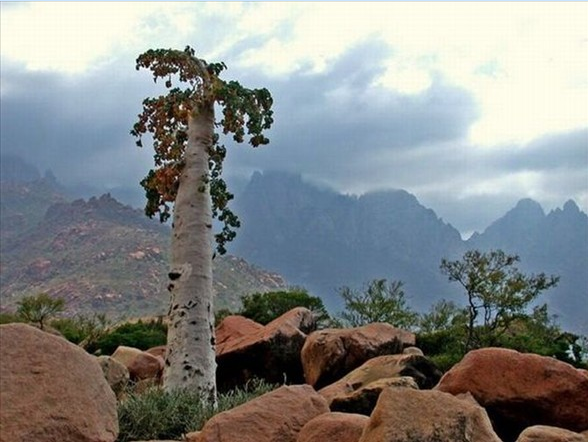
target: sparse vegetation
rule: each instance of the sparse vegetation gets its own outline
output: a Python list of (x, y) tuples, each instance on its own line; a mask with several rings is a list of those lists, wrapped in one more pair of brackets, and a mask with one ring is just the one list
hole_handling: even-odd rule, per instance
[(303, 307), (307, 308), (313, 312), (316, 318), (319, 327), (324, 327), (331, 323), (329, 315), (321, 299), (311, 295), (303, 288), (292, 288), (288, 290), (263, 293), (256, 293), (242, 297), (243, 308), (237, 313), (264, 325), (270, 322), (283, 314), (296, 307)]
[(440, 267), (442, 273), (446, 274), (450, 282), (458, 282), (465, 290), (467, 297), (467, 320), (465, 348), (466, 352), (473, 349), (498, 345), (503, 337), (512, 330), (513, 323), (521, 318), (525, 318), (528, 307), (542, 292), (557, 285), (560, 277), (552, 276), (548, 277), (543, 273), (529, 276), (522, 273), (514, 266), (520, 259), (515, 255), (508, 255), (501, 250), (496, 250), (485, 253), (475, 250), (465, 252), (461, 261), (450, 261), (443, 259)]
[(356, 327), (376, 322), (385, 322), (399, 328), (411, 329), (418, 324), (418, 314), (407, 305), (402, 281), (392, 281), (388, 283), (386, 279), (375, 279), (369, 283), (365, 289), (361, 291), (353, 290), (347, 286), (340, 289), (340, 295), (344, 300), (345, 310), (338, 315), (343, 325)]
[(219, 394), (217, 410), (208, 404), (204, 404), (198, 392), (178, 389), (166, 393), (160, 388), (154, 388), (140, 394), (132, 393), (119, 402), (118, 410), (120, 434), (117, 442), (124, 442), (136, 440), (179, 439), (188, 432), (200, 430), (206, 421), (216, 414), (233, 408), (275, 389), (276, 385), (257, 380), (249, 383), (242, 388), (233, 390), (227, 393)]
[(91, 353), (97, 354), (108, 355), (112, 354), (118, 346), (127, 346), (145, 350), (156, 346), (165, 345), (167, 336), (167, 327), (161, 318), (155, 321), (146, 321), (128, 322), (117, 326), (110, 331), (104, 334), (91, 343), (86, 346), (86, 350)]
[(54, 298), (45, 293), (41, 293), (36, 295), (23, 297), (17, 304), (17, 316), (26, 322), (38, 325), (41, 330), (45, 328), (47, 321), (52, 317), (64, 311), (65, 307), (65, 301), (60, 298)]

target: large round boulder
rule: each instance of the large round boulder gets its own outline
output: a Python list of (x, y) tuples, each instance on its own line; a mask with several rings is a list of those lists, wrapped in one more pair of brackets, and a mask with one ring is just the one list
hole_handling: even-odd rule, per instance
[(469, 352), (463, 359), (446, 373), (435, 388), (440, 391), (456, 394), (470, 392), (474, 397), (487, 411), (499, 436), (506, 442), (515, 441), (520, 433), (526, 428), (535, 425), (544, 425), (558, 427), (578, 432), (588, 429), (588, 377), (581, 371), (568, 364), (549, 357), (545, 357), (534, 354), (526, 354), (504, 348), (486, 348)]
[(96, 358), (77, 346), (61, 338), (24, 324), (10, 324), (0, 326), (0, 428), (3, 442), (114, 442), (118, 434), (117, 406), (115, 395), (108, 383)]
[(333, 383), (368, 360), (381, 355), (402, 353), (405, 347), (415, 346), (415, 335), (410, 332), (397, 328), (385, 323), (373, 323), (361, 327), (345, 329), (327, 329), (314, 332), (309, 335), (302, 349), (301, 357), (306, 382), (318, 389)]

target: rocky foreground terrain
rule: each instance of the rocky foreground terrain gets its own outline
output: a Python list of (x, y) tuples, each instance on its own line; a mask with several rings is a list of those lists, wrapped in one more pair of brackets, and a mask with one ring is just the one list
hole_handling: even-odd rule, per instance
[[(551, 358), (504, 349), (489, 348), (472, 351), (444, 375), (435, 366), (415, 345), (415, 334), (384, 324), (371, 324), (360, 328), (317, 330), (312, 313), (305, 308), (295, 308), (265, 326), (239, 316), (229, 316), (217, 326), (217, 382), (221, 390), (240, 385), (255, 377), (286, 384), (231, 410), (217, 414), (198, 431), (185, 435), (184, 441), (193, 442), (579, 442), (588, 441), (588, 372)], [(40, 441), (72, 441), (115, 442), (118, 434), (117, 397), (128, 380), (158, 384), (162, 370), (164, 346), (143, 351), (120, 346), (112, 356), (95, 357), (63, 339), (23, 324), (0, 325), (0, 386), (2, 407), (0, 411), (0, 438), (1, 442)]]

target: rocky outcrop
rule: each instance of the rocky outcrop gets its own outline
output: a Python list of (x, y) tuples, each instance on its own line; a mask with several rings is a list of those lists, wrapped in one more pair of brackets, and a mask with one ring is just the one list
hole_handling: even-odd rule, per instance
[(493, 431), (490, 421), (484, 409), (473, 401), (456, 398), (450, 394), (432, 390), (422, 391), (406, 388), (388, 388), (382, 392), (361, 437), (358, 442), (383, 442), (387, 441), (404, 442), (470, 441), (483, 442), (501, 442)]
[(388, 388), (412, 388), (418, 390), (418, 386), (412, 377), (391, 377), (376, 380), (365, 385), (355, 389), (350, 385), (340, 384), (326, 387), (318, 391), (327, 401), (331, 410), (336, 411), (361, 414), (369, 416), (373, 410), (382, 391)]
[(442, 374), (430, 360), (423, 356), (417, 355), (384, 355), (369, 360), (359, 367), (349, 373), (338, 381), (320, 390), (319, 393), (325, 397), (333, 411), (340, 411), (360, 413), (369, 415), (375, 406), (379, 394), (384, 388), (392, 386), (420, 389), (432, 388), (439, 380)]
[(321, 388), (336, 381), (371, 358), (382, 355), (402, 353), (404, 347), (415, 346), (415, 334), (402, 330), (385, 323), (374, 323), (362, 327), (347, 329), (330, 329), (322, 330), (312, 333), (305, 342), (301, 355), (305, 379), (307, 383), (317, 388)]
[(506, 442), (515, 441), (520, 433), (526, 428), (535, 425), (548, 425), (579, 432), (588, 429), (588, 408), (585, 401), (588, 396), (588, 377), (572, 366), (552, 358), (531, 354), (525, 354), (512, 350), (497, 348), (486, 348), (469, 352), (464, 358), (443, 376), (436, 389), (440, 391), (456, 394), (470, 392), (487, 411), (499, 436)]
[(302, 429), (299, 434), (296, 442), (358, 442), (365, 426), (369, 420), (369, 417), (359, 414), (332, 412), (322, 414), (309, 421)]
[(539, 425), (526, 428), (519, 436), (516, 442), (588, 442), (588, 435), (585, 435), (560, 428)]
[(256, 331), (234, 339), (227, 339), (217, 346), (217, 388), (221, 391), (226, 391), (240, 385), (244, 385), (250, 380), (256, 377), (272, 383), (292, 383), (299, 384), (303, 383), (303, 374), (300, 353), (306, 339), (307, 333), (313, 331), (316, 325), (315, 319), (311, 311), (302, 307), (293, 309)]
[(206, 423), (200, 432), (190, 433), (186, 436), (186, 442), (220, 442), (229, 441), (252, 442), (296, 442), (299, 433), (306, 423), (320, 414), (329, 412), (325, 399), (321, 396), (311, 387), (307, 385), (299, 385), (297, 386), (283, 386), (273, 391), (248, 402), (231, 410), (217, 414)]
[(152, 354), (135, 348), (124, 346), (119, 346), (112, 355), (112, 358), (123, 364), (128, 370), (130, 375), (130, 379), (134, 381), (138, 381), (146, 379), (160, 379), (163, 371), (164, 361), (161, 356), (155, 356)]
[(130, 377), (129, 370), (120, 362), (109, 356), (98, 356), (97, 360), (101, 368), (108, 383), (117, 397), (122, 393), (129, 383)]
[(252, 334), (261, 330), (264, 326), (248, 318), (238, 315), (231, 315), (224, 318), (216, 328), (215, 332), (217, 349), (222, 349), (227, 342)]
[(97, 360), (79, 347), (65, 340), (24, 324), (10, 324), (0, 326), (0, 425), (2, 442), (114, 442), (118, 434), (118, 426), (115, 395), (108, 384)]

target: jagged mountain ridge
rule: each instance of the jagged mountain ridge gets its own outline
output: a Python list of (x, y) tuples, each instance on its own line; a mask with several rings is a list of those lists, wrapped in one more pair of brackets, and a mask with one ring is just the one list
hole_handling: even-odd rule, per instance
[(321, 295), (332, 310), (341, 308), (335, 291), (342, 286), (359, 286), (374, 278), (382, 278), (402, 280), (411, 303), (417, 308), (424, 309), (430, 307), (433, 294), (431, 288), (435, 288), (435, 298), (450, 297), (451, 293), (437, 269), (442, 257), (458, 257), (464, 246), (458, 231), (438, 218), (433, 211), (422, 206), (414, 196), (403, 190), (368, 193), (359, 197), (343, 195), (327, 189), (320, 189), (303, 181), (300, 176), (279, 173), (267, 172), (254, 174), (249, 184), (236, 201), (237, 212), (242, 220), (242, 227), (230, 250), (234, 253), (267, 268), (279, 270), (288, 280), (305, 286)]
[[(169, 227), (147, 218), (141, 211), (122, 204), (107, 194), (100, 197), (70, 202), (55, 189), (51, 189), (51, 183), (41, 179), (26, 183), (15, 181), (0, 183), (2, 191), (2, 247), (0, 257), (0, 295), (2, 309), (11, 309), (23, 295), (45, 292), (65, 299), (68, 312), (72, 314), (79, 313), (104, 312), (114, 317), (133, 317), (166, 313), (168, 298), (164, 286), (166, 279), (170, 233)], [(228, 255), (214, 259), (214, 287), (217, 294), (216, 308), (236, 309), (240, 305), (240, 296), (254, 292), (283, 289), (287, 284), (280, 275), (249, 265), (244, 259)], [(57, 196), (46, 200), (43, 205), (37, 199), (41, 187), (47, 195)], [(16, 191), (18, 198), (3, 198), (7, 194), (14, 196)], [(38, 215), (45, 208), (45, 216)]]
[(560, 280), (558, 285), (543, 296), (542, 301), (547, 302), (553, 312), (584, 334), (588, 335), (588, 216), (580, 210), (575, 202), (571, 200), (567, 201), (562, 208), (558, 208), (546, 214), (538, 203), (530, 199), (523, 199), (504, 216), (493, 223), (481, 234), (473, 235), (467, 242), (468, 248), (486, 250), (499, 248), (510, 254), (517, 254), (522, 259), (519, 266), (524, 272), (535, 273), (542, 272), (559, 276)]
[(403, 281), (410, 305), (419, 310), (427, 310), (433, 303), (442, 298), (464, 301), (459, 285), (449, 283), (438, 269), (442, 258), (459, 259), (468, 248), (487, 250), (500, 248), (521, 258), (520, 268), (525, 272), (561, 275), (560, 285), (540, 300), (551, 305), (565, 327), (587, 333), (585, 319), (588, 314), (588, 218), (572, 201), (546, 215), (538, 203), (526, 199), (480, 234), (476, 234), (466, 241), (462, 240), (457, 230), (437, 217), (433, 210), (423, 207), (414, 196), (403, 190), (373, 192), (358, 197), (345, 195), (304, 182), (299, 175), (267, 172), (254, 174), (250, 182), (237, 199), (236, 206), (243, 225), (230, 251), (249, 261), (282, 274), (293, 283), (303, 285), (322, 297), (332, 311), (342, 308), (336, 290), (342, 286), (359, 287), (375, 277)]

